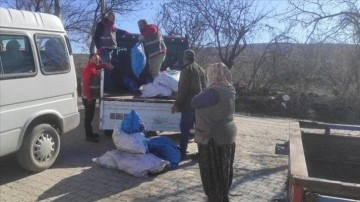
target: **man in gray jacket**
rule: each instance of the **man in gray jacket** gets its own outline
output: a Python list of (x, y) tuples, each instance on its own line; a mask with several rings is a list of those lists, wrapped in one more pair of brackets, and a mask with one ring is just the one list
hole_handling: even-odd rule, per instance
[(181, 158), (185, 159), (190, 135), (190, 131), (193, 127), (195, 122), (195, 114), (194, 109), (190, 104), (193, 97), (198, 94), (204, 89), (206, 88), (206, 73), (204, 69), (198, 65), (195, 61), (195, 52), (189, 49), (184, 51), (184, 67), (181, 71), (180, 76), (178, 87), (178, 92), (177, 97), (174, 104), (172, 108), (172, 113), (177, 112), (181, 112), (181, 116), (180, 127), (181, 135), (180, 144)]

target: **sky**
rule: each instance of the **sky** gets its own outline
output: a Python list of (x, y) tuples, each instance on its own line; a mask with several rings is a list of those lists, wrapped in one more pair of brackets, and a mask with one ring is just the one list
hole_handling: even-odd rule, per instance
[[(125, 30), (130, 33), (139, 33), (139, 29), (137, 23), (139, 19), (146, 19), (149, 23), (153, 23), (158, 10), (159, 10), (161, 5), (165, 0), (143, 0), (143, 5), (140, 5), (144, 8), (139, 11), (136, 11), (131, 13), (122, 15), (116, 14), (116, 18), (115, 22), (116, 28), (122, 29)], [(73, 42), (71, 43), (73, 50), (74, 53), (83, 53), (87, 54), (89, 51), (85, 48), (84, 50), (84, 44), (78, 44)]]
[[(118, 28), (126, 30), (131, 33), (139, 33), (137, 25), (137, 21), (140, 19), (147, 19), (149, 23), (153, 23), (157, 13), (159, 11), (161, 4), (169, 0), (143, 0), (142, 10), (140, 11), (133, 12), (129, 14), (120, 16), (118, 14), (116, 24)], [(253, 2), (259, 6), (257, 8), (265, 8), (265, 10), (269, 10), (276, 11), (273, 13), (281, 13), (287, 10), (289, 5), (288, 0), (256, 0)], [(289, 33), (297, 42), (304, 43), (308, 40), (307, 37), (310, 31), (303, 28), (299, 25)], [(251, 43), (268, 43), (274, 36), (270, 35), (270, 32), (264, 31), (257, 31), (251, 38), (249, 41)], [(262, 23), (272, 26), (276, 27), (278, 32), (284, 31), (286, 26), (288, 26), (285, 21), (266, 20)], [(331, 10), (331, 12), (340, 12), (343, 8), (337, 6), (342, 5), (339, 1), (335, 0), (336, 4), (329, 3), (325, 5), (324, 10)], [(324, 24), (325, 29), (331, 27), (332, 22), (327, 21), (328, 24)], [(306, 9), (317, 9), (310, 6)], [(325, 2), (329, 0), (324, 0)]]
[[(137, 22), (140, 19), (146, 19), (150, 23), (154, 23), (156, 15), (160, 9), (161, 4), (169, 0), (142, 0), (143, 4), (138, 6), (141, 10), (122, 15), (116, 14), (116, 28), (123, 29), (131, 33), (139, 33)], [(274, 10), (279, 12), (283, 11), (287, 9), (288, 1), (286, 0), (255, 0), (259, 7), (264, 7), (267, 9)], [(251, 40), (250, 43), (266, 43), (273, 37), (269, 35), (269, 32), (263, 31), (258, 31), (255, 35), (251, 36)], [(80, 44), (72, 43), (72, 46), (75, 53), (89, 53), (85, 44)], [(294, 35), (300, 43), (305, 38), (306, 34), (304, 29), (297, 29)], [(284, 29), (285, 25), (285, 22), (277, 22), (268, 20), (265, 23), (276, 27), (280, 30)], [(336, 9), (335, 7), (331, 9)], [(110, 1), (106, 0), (104, 1)]]
[[(143, 0), (143, 5), (140, 6), (144, 8), (139, 11), (137, 11), (127, 14), (122, 15), (116, 14), (116, 28), (123, 29), (131, 33), (140, 33), (136, 22), (140, 19), (146, 19), (150, 23), (154, 23), (156, 15), (159, 10), (162, 3), (166, 2), (166, 0)], [(278, 9), (280, 10), (285, 8), (287, 4), (287, 0), (255, 0), (261, 6), (265, 4), (270, 6), (268, 7), (273, 7), (274, 9)], [(72, 45), (75, 53), (80, 53), (82, 49), (83, 45), (81, 44), (77, 44), (73, 43)], [(270, 40), (264, 36), (261, 36), (263, 40), (258, 40), (258, 42), (267, 42)], [(88, 49), (83, 52), (88, 53)]]
[[(162, 3), (166, 2), (166, 0), (143, 0), (144, 4), (144, 8), (140, 11), (134, 12), (133, 13), (121, 16), (117, 16), (116, 24), (119, 28), (127, 30), (128, 32), (135, 33), (139, 33), (139, 31), (137, 25), (137, 21), (140, 19), (147, 19), (149, 23), (155, 22), (154, 21), (154, 17), (155, 19), (156, 15), (159, 10)], [(279, 9), (280, 10), (285, 8), (287, 4), (287, 0), (255, 0), (260, 4), (266, 4), (275, 9)]]
[[(142, 0), (142, 4), (138, 6), (142, 10), (132, 12), (127, 14), (116, 14), (116, 19), (115, 24), (117, 28), (125, 30), (131, 33), (140, 33), (138, 28), (137, 23), (139, 19), (146, 19), (150, 23), (156, 23), (156, 16), (160, 9), (163, 3), (170, 0)], [(266, 5), (270, 8), (278, 9), (280, 10), (285, 8), (287, 4), (287, 0), (255, 0), (255, 3), (258, 3), (259, 6), (262, 7)], [(87, 53), (89, 52), (86, 44), (83, 44), (72, 42), (71, 43), (74, 53)], [(261, 35), (253, 37), (258, 41), (255, 42), (268, 42), (269, 40), (262, 32)], [(106, 2), (111, 0), (105, 0)]]
[(118, 28), (126, 30), (131, 33), (139, 33), (139, 30), (137, 25), (137, 21), (140, 19), (147, 19), (148, 23), (153, 23), (158, 10), (159, 10), (161, 5), (164, 1), (162, 0), (143, 0), (144, 2), (144, 7), (145, 8), (140, 11), (132, 12), (132, 13), (120, 16), (121, 15), (117, 15), (117, 20), (116, 24)]

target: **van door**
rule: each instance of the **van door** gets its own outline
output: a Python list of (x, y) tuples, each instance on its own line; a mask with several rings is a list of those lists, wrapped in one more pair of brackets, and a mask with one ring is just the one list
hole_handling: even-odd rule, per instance
[(79, 115), (77, 106), (76, 83), (76, 78), (74, 66), (70, 52), (66, 45), (65, 36), (63, 33), (36, 33), (29, 31), (25, 32), (13, 30), (8, 31), (0, 31), (0, 41), (1, 45), (0, 56), (0, 157), (18, 150), (18, 162), (25, 168), (32, 171), (40, 171), (50, 167), (55, 160), (60, 150), (60, 142), (59, 135), (77, 127), (79, 123)]
[(16, 34), (12, 33), (7, 34), (0, 33), (0, 156), (2, 156), (15, 151), (19, 148), (19, 141), (21, 144), (20, 136), (21, 130), (27, 118), (26, 110), (21, 109), (27, 106), (26, 101), (33, 99), (29, 97), (26, 98), (30, 85), (30, 89), (38, 72), (35, 65), (34, 52), (30, 42), (31, 38), (30, 36), (24, 33), (20, 33)]

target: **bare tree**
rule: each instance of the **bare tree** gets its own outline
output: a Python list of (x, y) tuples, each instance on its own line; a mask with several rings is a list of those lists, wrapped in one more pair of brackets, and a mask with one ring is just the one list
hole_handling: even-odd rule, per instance
[(205, 39), (205, 34), (206, 30), (205, 29), (204, 20), (200, 13), (196, 12), (192, 12), (191, 10), (185, 9), (181, 9), (185, 1), (179, 0), (181, 1), (173, 1), (162, 5), (161, 10), (158, 15), (158, 20), (157, 24), (161, 25), (161, 26), (165, 31), (168, 35), (175, 35), (186, 36), (188, 39), (190, 48), (197, 51), (200, 48), (207, 46), (203, 43)]
[(54, 0), (54, 8), (55, 6), (54, 11), (54, 15), (58, 16), (59, 17), (60, 17), (61, 9), (60, 4), (60, 0)]
[[(0, 0), (1, 5), (11, 8), (39, 12), (54, 14), (62, 19), (65, 29), (68, 33), (71, 41), (88, 44), (91, 53), (94, 51), (94, 45), (92, 41), (92, 37), (97, 23), (101, 18), (100, 7), (100, 0), (27, 0)], [(136, 8), (143, 0), (108, 0), (106, 6), (106, 12), (111, 10), (119, 15), (127, 13), (137, 10)]]
[(291, 9), (287, 18), (294, 22), (298, 22), (302, 28), (306, 28), (308, 32), (308, 36), (307, 41), (313, 37), (317, 38), (319, 36), (323, 41), (339, 42), (337, 41), (344, 42), (349, 41), (353, 43), (359, 43), (360, 37), (360, 2), (357, 0), (344, 0), (340, 1), (336, 0), (330, 0), (326, 1), (320, 0), (289, 0), (289, 2)]
[(321, 42), (335, 42), (356, 44), (357, 47), (354, 48), (354, 55), (350, 57), (351, 63), (349, 65), (350, 69), (345, 82), (341, 83), (345, 86), (340, 87), (342, 92), (341, 95), (345, 97), (345, 93), (349, 91), (349, 87), (353, 84), (357, 85), (356, 89), (360, 89), (360, 83), (358, 82), (360, 66), (358, 64), (360, 60), (360, 56), (358, 53), (360, 42), (360, 2), (357, 0), (344, 0), (340, 1), (334, 0), (325, 1), (319, 0), (290, 0), (289, 2), (293, 9), (289, 13), (289, 19), (294, 22), (298, 22), (301, 27), (308, 30), (308, 36), (305, 43), (312, 39), (316, 38)]
[(247, 40), (246, 35), (252, 32), (256, 27), (269, 13), (263, 10), (257, 10), (257, 6), (254, 1), (244, 0), (172, 0), (165, 4), (164, 3), (160, 17), (162, 14), (161, 23), (169, 33), (183, 34), (187, 34), (191, 40), (191, 44), (199, 46), (216, 47), (220, 60), (230, 68), (234, 66), (234, 61), (247, 46)]

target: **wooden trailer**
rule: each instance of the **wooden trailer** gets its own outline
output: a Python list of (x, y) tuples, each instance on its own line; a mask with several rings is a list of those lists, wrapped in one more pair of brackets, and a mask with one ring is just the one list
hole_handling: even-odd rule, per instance
[[(360, 201), (360, 137), (352, 136), (348, 136), (330, 135), (330, 129), (355, 130), (360, 130), (360, 126), (305, 122), (299, 121), (298, 130), (292, 130), (289, 139), (289, 172), (288, 195), (289, 201), (294, 202), (311, 202), (316, 201), (323, 202)], [(300, 128), (316, 128), (325, 129), (325, 134), (306, 133), (301, 131)]]

